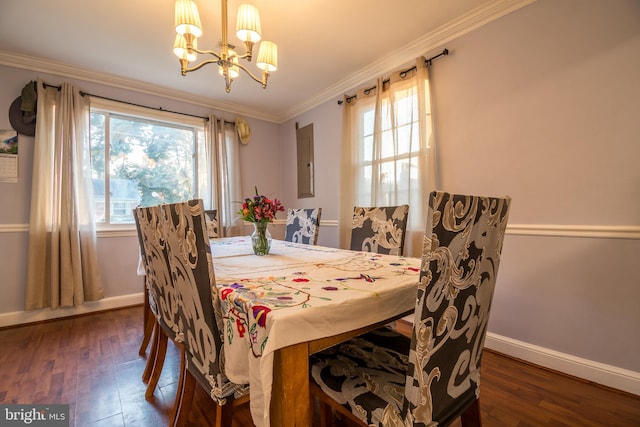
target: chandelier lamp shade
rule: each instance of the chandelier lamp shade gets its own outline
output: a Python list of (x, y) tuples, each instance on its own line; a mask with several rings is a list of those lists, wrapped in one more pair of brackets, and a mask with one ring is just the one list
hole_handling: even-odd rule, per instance
[[(188, 72), (195, 71), (208, 64), (217, 64), (220, 74), (225, 79), (226, 93), (230, 93), (232, 81), (240, 75), (240, 70), (244, 71), (254, 80), (266, 88), (269, 75), (277, 69), (277, 44), (261, 39), (261, 27), (258, 9), (254, 5), (248, 4), (241, 4), (238, 9), (236, 27), (236, 37), (244, 42), (245, 53), (241, 55), (235, 50), (235, 46), (229, 43), (228, 36), (228, 25), (227, 0), (221, 0), (222, 37), (219, 51), (199, 50), (197, 40), (203, 33), (202, 26), (197, 6), (194, 0), (175, 0), (175, 23), (176, 35), (173, 52), (179, 59), (181, 67), (181, 73), (184, 77)], [(260, 41), (256, 65), (261, 71), (261, 79), (252, 73), (240, 60), (251, 62), (253, 55), (253, 46)], [(190, 63), (196, 63), (199, 54), (213, 56), (190, 67)]]

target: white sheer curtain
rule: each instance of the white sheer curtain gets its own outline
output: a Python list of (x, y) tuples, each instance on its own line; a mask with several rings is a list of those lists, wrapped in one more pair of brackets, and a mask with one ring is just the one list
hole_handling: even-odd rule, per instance
[(242, 223), (234, 222), (237, 217), (236, 212), (241, 207), (237, 202), (242, 201), (239, 153), (239, 143), (235, 124), (226, 122), (222, 119), (210, 116), (206, 128), (207, 159), (211, 173), (209, 195), (211, 202), (211, 207), (218, 210), (219, 231), (221, 236), (234, 236), (242, 233)]
[(421, 256), (422, 244), (425, 229), (428, 193), (436, 188), (435, 141), (433, 137), (429, 83), (429, 73), (424, 58), (419, 57), (413, 70), (394, 72), (386, 82), (379, 78), (374, 88), (362, 89), (344, 103), (343, 119), (341, 172), (343, 185), (340, 200), (340, 247), (349, 248), (353, 206), (392, 206), (406, 204), (410, 205), (404, 253), (409, 256)]
[(38, 79), (37, 118), (34, 153), (29, 232), (29, 249), (27, 263), (27, 279), (25, 295), (25, 309), (68, 307), (103, 298), (103, 289), (97, 261), (96, 240), (93, 212), (89, 135), (89, 99), (80, 95), (77, 89), (66, 83), (62, 84), (61, 88), (45, 87), (42, 81)]

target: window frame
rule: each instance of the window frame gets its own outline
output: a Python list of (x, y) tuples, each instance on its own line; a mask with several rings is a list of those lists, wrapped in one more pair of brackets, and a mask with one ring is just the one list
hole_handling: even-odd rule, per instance
[[(110, 126), (107, 126), (107, 122), (111, 117), (131, 119), (152, 124), (157, 123), (180, 129), (193, 131), (194, 138), (191, 149), (192, 165), (193, 171), (192, 175), (193, 191), (192, 198), (198, 198), (201, 191), (199, 176), (201, 165), (207, 165), (206, 159), (199, 159), (200, 148), (206, 144), (206, 118), (153, 109), (155, 108), (133, 105), (128, 103), (90, 96), (90, 114), (96, 113), (105, 115), (105, 174), (104, 178), (105, 186), (105, 195), (104, 206), (105, 212), (111, 208), (108, 195), (110, 187), (109, 159), (110, 137)], [(98, 232), (110, 231), (114, 232), (135, 230), (135, 223), (123, 223), (99, 222), (94, 218), (95, 227)], [(110, 219), (110, 215), (106, 214), (105, 219)]]

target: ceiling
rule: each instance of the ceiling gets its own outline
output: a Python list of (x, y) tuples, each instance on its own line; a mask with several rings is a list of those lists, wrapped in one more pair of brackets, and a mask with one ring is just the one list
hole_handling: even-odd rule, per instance
[[(399, 0), (395, 9), (387, 0), (252, 0), (260, 10), (263, 38), (276, 42), (279, 52), (279, 69), (271, 75), (266, 89), (243, 74), (233, 82), (230, 94), (225, 92), (224, 83), (215, 66), (209, 65), (181, 77), (179, 62), (172, 54), (174, 0), (120, 0), (98, 1), (76, 0), (2, 0), (0, 8), (0, 65), (6, 65), (161, 95), (276, 122), (282, 122), (322, 102), (357, 88), (369, 81), (413, 61), (416, 56), (440, 53), (448, 41), (527, 4), (534, 0)], [(218, 50), (220, 38), (220, 0), (196, 0), (205, 34), (197, 41), (200, 49)], [(235, 18), (239, 0), (229, 2), (230, 43), (239, 43), (235, 36)], [(258, 74), (254, 64), (248, 64)]]

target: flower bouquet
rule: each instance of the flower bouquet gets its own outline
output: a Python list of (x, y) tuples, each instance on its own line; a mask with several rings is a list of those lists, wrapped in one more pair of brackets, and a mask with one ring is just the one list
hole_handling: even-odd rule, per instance
[(284, 211), (284, 207), (278, 199), (270, 199), (263, 195), (259, 195), (257, 187), (255, 187), (255, 196), (251, 198), (245, 198), (241, 208), (238, 212), (244, 221), (251, 222), (254, 226), (254, 231), (251, 237), (253, 250), (256, 255), (265, 255), (269, 253), (271, 241), (271, 237), (267, 225), (275, 219), (277, 211)]

